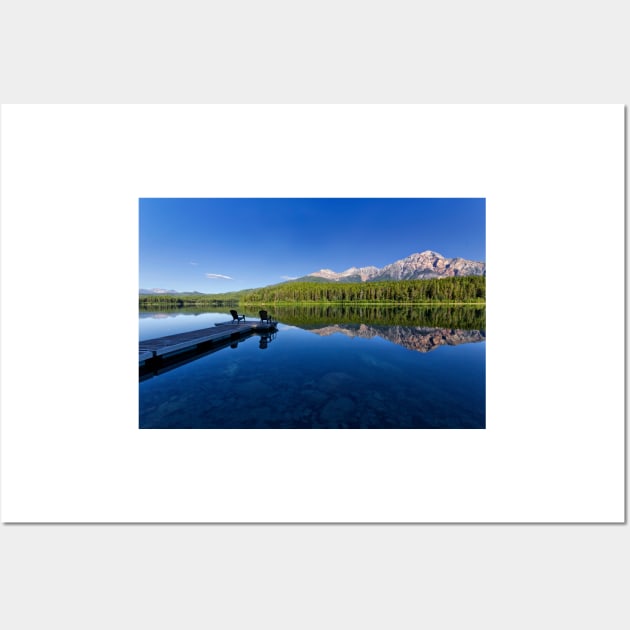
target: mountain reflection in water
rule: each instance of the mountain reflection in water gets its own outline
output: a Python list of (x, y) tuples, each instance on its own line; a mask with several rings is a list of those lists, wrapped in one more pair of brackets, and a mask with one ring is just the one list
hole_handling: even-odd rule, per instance
[(317, 329), (313, 329), (309, 331), (319, 335), (324, 336), (340, 333), (350, 337), (357, 337), (367, 339), (378, 337), (411, 350), (422, 352), (428, 352), (442, 345), (454, 346), (462, 344), (485, 341), (485, 331), (475, 330), (396, 326), (380, 327), (364, 325), (343, 325), (335, 324)]

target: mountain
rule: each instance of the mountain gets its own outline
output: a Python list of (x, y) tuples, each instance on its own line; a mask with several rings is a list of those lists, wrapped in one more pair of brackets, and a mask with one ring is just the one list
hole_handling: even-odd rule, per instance
[(352, 267), (341, 273), (337, 273), (329, 269), (325, 269), (309, 274), (308, 278), (312, 277), (321, 278), (328, 281), (339, 281), (354, 282), (367, 281), (375, 277), (380, 272), (379, 268), (372, 266), (358, 268), (356, 267)]
[(188, 292), (181, 292), (174, 290), (163, 289), (161, 288), (145, 289), (139, 288), (139, 295), (162, 295), (166, 294), (171, 295), (204, 295), (196, 291)]
[(142, 294), (176, 294), (177, 292), (178, 291), (158, 288), (148, 289), (144, 289), (140, 288), (139, 293)]
[(352, 267), (342, 272), (338, 273), (328, 269), (321, 269), (299, 279), (305, 281), (356, 282), (387, 280), (427, 279), (458, 276), (479, 275), (485, 275), (486, 271), (485, 263), (458, 258), (447, 258), (436, 252), (428, 250), (413, 254), (380, 268), (374, 266), (362, 267)]
[(461, 276), (478, 275), (485, 275), (485, 263), (458, 258), (447, 258), (438, 253), (428, 250), (421, 253), (417, 253), (383, 267), (374, 279), (382, 280), (422, 279)]

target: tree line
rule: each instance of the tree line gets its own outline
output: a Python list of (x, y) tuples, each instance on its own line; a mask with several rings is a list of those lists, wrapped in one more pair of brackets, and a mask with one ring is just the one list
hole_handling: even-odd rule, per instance
[(353, 283), (289, 282), (261, 288), (223, 294), (148, 294), (139, 296), (139, 306), (146, 309), (156, 306), (178, 308), (186, 306), (204, 306), (227, 307), (243, 305), (266, 305), (278, 303), (383, 303), (388, 304), (442, 302), (461, 303), (485, 303), (485, 276), (463, 276), (425, 280), (408, 280)]
[(242, 304), (266, 304), (278, 302), (364, 302), (397, 303), (450, 302), (485, 302), (485, 276), (464, 276), (426, 280), (408, 280), (359, 283), (328, 283), (294, 282), (256, 289), (247, 292), (240, 300)]
[(142, 309), (151, 309), (155, 307), (164, 308), (176, 309), (184, 307), (207, 306), (226, 307), (239, 306), (239, 299), (234, 297), (223, 299), (217, 299), (214, 295), (194, 294), (143, 294), (139, 296), (139, 307)]

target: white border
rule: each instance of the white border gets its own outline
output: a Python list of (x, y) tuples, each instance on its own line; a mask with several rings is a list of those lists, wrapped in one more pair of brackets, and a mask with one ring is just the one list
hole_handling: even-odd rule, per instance
[[(2, 519), (8, 522), (618, 522), (624, 518), (623, 347), (623, 106), (4, 106), (2, 114)], [(280, 196), (483, 197), (487, 198), (488, 328), (487, 359), (488, 397), (486, 431), (141, 431), (137, 430), (137, 318), (137, 198), (161, 196)]]

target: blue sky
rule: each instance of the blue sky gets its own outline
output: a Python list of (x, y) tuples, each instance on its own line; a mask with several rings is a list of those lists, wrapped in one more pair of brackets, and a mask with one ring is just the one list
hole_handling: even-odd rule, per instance
[(383, 266), (417, 252), (433, 250), (447, 257), (460, 257), (485, 262), (485, 199), (362, 199), (311, 199), (263, 198), (207, 199), (139, 199), (139, 232), (140, 288), (214, 293), (270, 285), (326, 268), (339, 272), (353, 266)]

